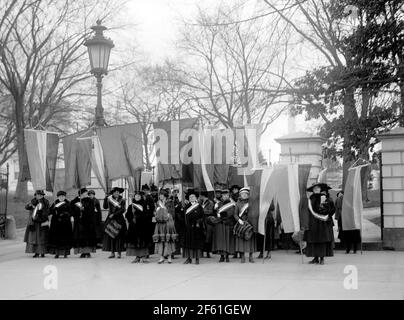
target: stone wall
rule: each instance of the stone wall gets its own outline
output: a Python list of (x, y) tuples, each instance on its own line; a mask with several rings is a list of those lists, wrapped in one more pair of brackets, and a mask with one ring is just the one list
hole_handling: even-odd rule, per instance
[(312, 164), (312, 167), (308, 181), (308, 186), (317, 181), (317, 179), (322, 167), (322, 148), (323, 140), (321, 137), (302, 132), (297, 132), (275, 139), (281, 146), (281, 150), (279, 162), (282, 164), (295, 163), (308, 164)]
[(382, 176), (381, 176), (383, 188), (383, 214), (384, 218), (383, 241), (385, 247), (390, 247), (399, 250), (404, 250), (404, 128), (396, 128), (390, 132), (379, 136), (382, 143)]

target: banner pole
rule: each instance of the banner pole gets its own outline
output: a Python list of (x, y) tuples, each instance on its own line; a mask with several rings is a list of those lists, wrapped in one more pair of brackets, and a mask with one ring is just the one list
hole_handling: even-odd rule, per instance
[(263, 249), (262, 262), (264, 265), (265, 257), (266, 241), (267, 232), (266, 227), (266, 222), (265, 220), (264, 232), (264, 236)]

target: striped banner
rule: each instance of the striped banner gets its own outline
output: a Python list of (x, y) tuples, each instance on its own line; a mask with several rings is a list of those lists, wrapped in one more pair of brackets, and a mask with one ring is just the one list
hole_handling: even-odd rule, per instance
[(53, 188), (55, 177), (56, 164), (59, 140), (58, 134), (56, 133), (40, 130), (24, 129), (25, 140), (27, 152), (28, 164), (30, 173), (30, 177), (35, 190), (42, 190), (53, 191)]
[(361, 173), (361, 169), (369, 164), (364, 165), (355, 167), (348, 170), (348, 175), (345, 186), (341, 216), (342, 220), (342, 230), (362, 230), (362, 219), (363, 209), (362, 194)]

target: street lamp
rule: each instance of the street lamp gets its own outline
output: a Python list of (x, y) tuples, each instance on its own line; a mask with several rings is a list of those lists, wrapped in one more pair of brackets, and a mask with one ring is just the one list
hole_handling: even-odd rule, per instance
[(111, 50), (114, 46), (113, 41), (109, 39), (104, 37), (103, 31), (107, 29), (106, 27), (101, 25), (101, 20), (97, 20), (96, 25), (90, 28), (96, 32), (93, 38), (87, 40), (84, 44), (88, 49), (89, 56), (91, 68), (91, 73), (96, 77), (97, 81), (97, 103), (95, 111), (95, 126), (103, 126), (105, 123), (103, 112), (101, 92), (102, 88), (102, 79), (104, 75), (107, 75), (109, 59)]

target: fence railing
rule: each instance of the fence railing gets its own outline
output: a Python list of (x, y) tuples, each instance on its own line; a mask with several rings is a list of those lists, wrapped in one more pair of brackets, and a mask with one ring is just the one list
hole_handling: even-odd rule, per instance
[(2, 238), (6, 238), (6, 233), (7, 213), (7, 208), (8, 202), (7, 204), (9, 185), (9, 164), (7, 164), (6, 168), (0, 168), (0, 237)]

